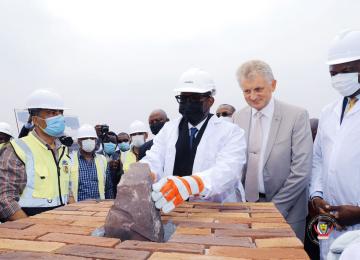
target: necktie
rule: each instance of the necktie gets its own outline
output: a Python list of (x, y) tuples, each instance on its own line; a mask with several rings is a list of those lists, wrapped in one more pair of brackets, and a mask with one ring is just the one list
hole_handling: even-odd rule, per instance
[(355, 105), (358, 100), (356, 97), (351, 97), (353, 98), (349, 98), (348, 105), (345, 113), (349, 112)]
[(190, 128), (190, 147), (191, 151), (193, 147), (193, 142), (195, 138), (195, 136), (198, 131), (199, 130), (195, 127), (191, 127), (193, 128)]
[(254, 202), (258, 200), (259, 198), (258, 182), (259, 162), (260, 160), (263, 135), (261, 121), (262, 113), (258, 111), (254, 116), (254, 122), (252, 130), (251, 130), (249, 138), (248, 158), (245, 181), (245, 197), (247, 201)]

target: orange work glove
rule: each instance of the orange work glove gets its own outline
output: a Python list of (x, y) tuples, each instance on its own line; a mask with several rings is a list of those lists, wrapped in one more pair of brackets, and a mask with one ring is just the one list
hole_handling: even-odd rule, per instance
[(172, 176), (165, 177), (161, 179), (156, 183), (152, 185), (153, 190), (152, 194), (152, 198), (155, 203), (156, 208), (161, 209), (164, 213), (168, 213), (181, 203), (186, 200), (192, 195), (197, 195), (201, 193), (204, 189), (204, 184), (202, 180), (199, 176), (193, 175), (184, 177)]

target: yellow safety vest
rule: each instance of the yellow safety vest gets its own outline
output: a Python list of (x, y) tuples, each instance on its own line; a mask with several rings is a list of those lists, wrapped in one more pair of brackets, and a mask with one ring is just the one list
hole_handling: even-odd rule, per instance
[[(99, 154), (95, 154), (95, 163), (97, 172), (98, 186), (100, 197), (100, 199), (105, 199), (105, 182), (106, 176), (107, 162), (105, 156)], [(79, 180), (79, 168), (78, 153), (76, 152), (70, 157), (72, 157), (71, 172), (71, 188), (75, 201), (77, 201), (78, 192)]]
[(67, 147), (61, 145), (57, 150), (59, 164), (58, 162), (60, 175), (58, 178), (58, 168), (51, 150), (48, 149), (33, 133), (29, 133), (29, 135), (20, 139), (15, 139), (10, 142), (20, 160), (24, 163), (27, 176), (27, 183), (20, 197), (19, 204), (22, 207), (53, 207), (61, 205), (59, 187), (59, 181), (60, 183), (60, 188), (62, 201), (65, 205), (68, 200), (70, 177), (70, 159), (67, 154), (68, 154)]
[(123, 164), (123, 170), (125, 174), (128, 170), (131, 164), (137, 162), (137, 159), (135, 154), (130, 150), (123, 153), (121, 153), (121, 160)]

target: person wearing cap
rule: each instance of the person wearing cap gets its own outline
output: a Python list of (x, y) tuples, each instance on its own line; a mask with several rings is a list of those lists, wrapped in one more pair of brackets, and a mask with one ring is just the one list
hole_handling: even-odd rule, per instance
[(62, 135), (65, 128), (65, 123), (63, 112), (65, 108), (62, 98), (56, 93), (46, 90), (36, 90), (29, 97), (27, 101), (27, 107), (34, 123), (34, 130), (29, 133), (26, 137), (13, 140), (4, 146), (0, 151), (0, 219), (3, 221), (10, 220), (14, 220), (37, 214), (67, 204), (69, 196), (70, 170), (70, 161), (67, 148), (58, 141), (57, 137)]
[(105, 185), (106, 177), (107, 161), (104, 155), (98, 154), (95, 153), (97, 138), (95, 127), (88, 124), (84, 124), (78, 129), (77, 140), (79, 147), (79, 151), (72, 154), (71, 175), (71, 190), (75, 201), (81, 201), (91, 199), (105, 199)]
[(219, 105), (216, 111), (216, 116), (225, 120), (232, 122), (232, 116), (235, 112), (236, 110), (232, 105), (226, 104), (222, 104), (220, 105)]
[(214, 102), (214, 97), (216, 90), (214, 82), (208, 72), (194, 68), (183, 73), (175, 90), (179, 95), (175, 96), (179, 106), (180, 117), (165, 124), (161, 131), (154, 138), (153, 145), (140, 162), (148, 164), (152, 172), (151, 176), (154, 180), (152, 198), (155, 202), (155, 206), (166, 213), (171, 211), (185, 200), (196, 201), (231, 202), (238, 202), (243, 200), (243, 189), (239, 189), (242, 168), (246, 160), (246, 144), (244, 131), (236, 125), (218, 118), (209, 112)]
[(121, 153), (121, 159), (123, 166), (124, 173), (126, 173), (128, 170), (131, 164), (136, 162), (140, 160), (139, 159), (140, 147), (145, 144), (147, 137), (148, 139), (148, 134), (146, 126), (142, 121), (136, 120), (135, 121), (131, 123), (129, 128), (130, 142), (130, 150)]
[(8, 142), (13, 138), (12, 130), (10, 125), (8, 123), (4, 122), (0, 122), (0, 149)]
[[(169, 121), (169, 119), (165, 111), (161, 109), (156, 109), (151, 112), (148, 119), (149, 125), (149, 127), (153, 135), (155, 136), (158, 134), (165, 124), (165, 123)], [(144, 156), (145, 158), (146, 151), (150, 150), (152, 145), (153, 145), (153, 140), (149, 140), (142, 145), (139, 150), (139, 154), (138, 159), (141, 160)]]
[(335, 229), (330, 235), (329, 239), (320, 241), (320, 248), (321, 258), (325, 259), (331, 245), (334, 240), (345, 232), (353, 230), (360, 230), (360, 200), (358, 183), (360, 179), (359, 171), (360, 165), (360, 134), (359, 130), (360, 124), (360, 105), (358, 101), (360, 97), (360, 31), (346, 31), (339, 34), (331, 44), (328, 55), (328, 63), (332, 86), (340, 95), (339, 99), (328, 105), (322, 111), (319, 120), (318, 129), (314, 144), (313, 157), (313, 165), (310, 186), (310, 195), (311, 203), (317, 213), (324, 214), (330, 214), (334, 217), (338, 224), (344, 228), (343, 230)]
[(296, 234), (299, 239), (304, 240), (308, 197), (308, 187), (311, 171), (312, 149), (312, 140), (308, 112), (304, 109), (290, 105), (273, 98), (272, 94), (276, 88), (276, 82), (270, 66), (266, 62), (259, 60), (251, 60), (242, 64), (237, 71), (237, 78), (245, 99), (248, 105), (233, 115), (233, 121), (245, 130), (248, 142), (247, 156), (248, 160), (243, 175), (246, 202), (273, 202)]

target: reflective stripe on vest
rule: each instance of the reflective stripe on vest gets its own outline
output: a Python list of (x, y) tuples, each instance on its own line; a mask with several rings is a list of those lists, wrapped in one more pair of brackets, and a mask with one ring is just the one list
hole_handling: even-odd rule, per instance
[[(11, 143), (17, 155), (24, 163), (27, 176), (27, 183), (21, 195), (19, 203), (20, 207), (53, 207), (61, 205), (59, 194), (58, 185), (57, 167), (51, 151), (46, 148), (31, 132), (28, 136), (20, 139), (12, 140)], [(70, 177), (69, 170), (69, 161), (64, 154), (61, 159), (60, 174), (61, 191), (63, 203), (67, 203)], [(62, 146), (63, 149), (66, 149)]]
[[(95, 156), (95, 162), (97, 174), (98, 182), (98, 186), (100, 197), (100, 199), (105, 199), (105, 187), (106, 171), (107, 163), (106, 159), (103, 155), (97, 154)], [(75, 201), (77, 201), (78, 192), (79, 180), (79, 168), (78, 153), (76, 152), (77, 153), (73, 153), (72, 157), (71, 174), (71, 188)]]
[(137, 162), (137, 159), (135, 154), (130, 150), (124, 153), (121, 153), (121, 160), (123, 164), (123, 170), (125, 174), (128, 170), (131, 164)]

